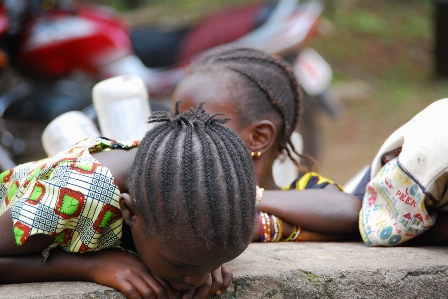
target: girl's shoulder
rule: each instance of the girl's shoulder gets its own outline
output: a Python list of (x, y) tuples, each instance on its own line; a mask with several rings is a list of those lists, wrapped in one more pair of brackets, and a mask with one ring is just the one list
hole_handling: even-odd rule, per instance
[[(16, 243), (20, 245), (24, 243), (28, 237), (37, 233), (50, 235), (55, 237), (55, 242), (50, 248), (59, 246), (70, 252), (78, 252), (89, 251), (118, 246), (121, 236), (121, 214), (119, 204), (119, 197), (120, 193), (109, 170), (101, 165), (90, 153), (109, 149), (136, 147), (138, 143), (119, 143), (112, 140), (101, 138), (90, 138), (77, 143), (72, 147), (53, 156), (42, 160), (21, 165), (1, 175), (0, 193), (4, 191), (0, 200), (0, 214), (7, 209), (11, 210), (16, 235)], [(72, 236), (80, 236), (82, 241), (72, 238)], [(48, 257), (48, 250), (43, 254)]]
[(91, 138), (87, 138), (75, 144), (70, 148), (63, 150), (51, 157), (44, 158), (40, 160), (34, 161), (19, 165), (0, 174), (0, 183), (7, 187), (12, 183), (18, 185), (33, 179), (48, 179), (55, 170), (59, 167), (70, 165), (72, 165), (74, 169), (78, 167), (87, 167), (89, 171), (93, 167), (97, 167), (98, 162), (89, 154), (96, 152), (118, 149), (131, 149), (137, 147), (140, 143), (140, 141), (119, 142), (114, 140), (103, 137), (95, 137)]

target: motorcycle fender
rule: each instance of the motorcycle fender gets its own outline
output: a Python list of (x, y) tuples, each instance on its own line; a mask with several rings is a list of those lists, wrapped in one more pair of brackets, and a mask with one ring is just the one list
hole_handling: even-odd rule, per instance
[(294, 63), (294, 70), (305, 92), (311, 96), (315, 96), (324, 93), (328, 88), (332, 80), (333, 73), (331, 67), (319, 53), (313, 49), (310, 48), (306, 48), (300, 52)]
[(5, 9), (3, 5), (1, 5), (0, 8), (0, 36), (6, 34), (7, 31), (9, 26), (9, 22), (7, 14)]

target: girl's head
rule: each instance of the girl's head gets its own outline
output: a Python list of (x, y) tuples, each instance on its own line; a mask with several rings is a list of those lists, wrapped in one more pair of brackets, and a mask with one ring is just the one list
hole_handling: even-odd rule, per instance
[(209, 111), (223, 111), (233, 116), (233, 120), (226, 125), (235, 130), (246, 143), (251, 151), (260, 152), (272, 162), (284, 149), (290, 154), (287, 144), (293, 148), (290, 138), (297, 125), (301, 104), (301, 91), (300, 86), (292, 69), (286, 61), (252, 48), (233, 48), (225, 47), (215, 51), (193, 64), (177, 87), (173, 96), (173, 100), (182, 99), (184, 108), (206, 100)]
[(243, 141), (233, 132), (220, 124), (229, 120), (205, 113), (201, 103), (196, 110), (191, 109), (180, 115), (177, 105), (175, 117), (171, 118), (166, 112), (155, 112), (148, 122), (164, 122), (146, 134), (138, 149), (128, 183), (129, 195), (123, 194), (121, 202), (125, 203), (123, 215), (125, 220), (131, 227), (137, 250), (143, 261), (152, 271), (154, 275), (168, 281), (179, 289), (193, 287), (203, 283), (206, 274), (242, 253), (250, 242), (254, 230), (255, 218), (255, 180), (253, 168), (248, 150)]

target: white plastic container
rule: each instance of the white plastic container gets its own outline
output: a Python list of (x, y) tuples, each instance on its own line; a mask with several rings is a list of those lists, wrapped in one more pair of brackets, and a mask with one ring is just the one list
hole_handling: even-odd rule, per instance
[[(292, 183), (298, 176), (298, 170), (296, 164), (285, 154), (275, 160), (273, 164), (273, 175), (276, 185), (280, 187), (284, 187)], [(303, 149), (303, 140), (301, 134), (297, 132), (293, 132), (291, 136), (291, 141), (295, 148), (298, 153), (302, 153)], [(300, 161), (300, 157), (291, 151), (291, 155), (298, 161)]]
[(68, 148), (77, 142), (89, 137), (95, 137), (100, 136), (100, 133), (93, 121), (84, 113), (79, 111), (72, 111), (62, 114), (49, 123), (43, 132), (41, 139), (42, 141), (43, 147), (48, 156), (52, 156), (60, 151)]
[(97, 113), (98, 121), (100, 127), (101, 135), (119, 141), (125, 141), (142, 139), (147, 131), (152, 128), (152, 124), (147, 124), (146, 122), (151, 113), (148, 97), (148, 91), (144, 83), (138, 76), (132, 75), (123, 75), (104, 80), (96, 84), (93, 88), (92, 94), (94, 107)]

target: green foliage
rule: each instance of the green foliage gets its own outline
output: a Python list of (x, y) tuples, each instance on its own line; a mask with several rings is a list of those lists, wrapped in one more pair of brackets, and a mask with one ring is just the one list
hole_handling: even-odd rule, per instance
[(435, 89), (431, 87), (434, 77), (433, 71), (434, 67), (433, 54), (433, 39), (432, 0), (385, 1), (339, 0), (332, 1), (328, 0), (324, 17), (331, 25), (330, 33), (315, 39), (312, 44), (330, 63), (333, 67), (335, 76), (335, 82), (339, 82), (354, 79), (361, 79), (372, 85), (377, 98), (399, 103), (404, 101), (412, 96), (418, 96), (423, 93), (435, 100), (447, 93), (446, 86), (442, 85)]

